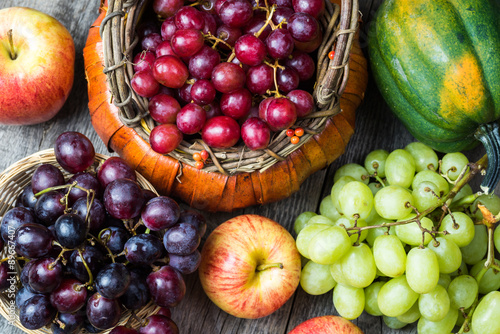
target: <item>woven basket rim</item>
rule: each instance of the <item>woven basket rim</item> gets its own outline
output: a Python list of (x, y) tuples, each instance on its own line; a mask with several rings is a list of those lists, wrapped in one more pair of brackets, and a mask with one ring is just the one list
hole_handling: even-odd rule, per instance
[[(39, 151), (21, 159), (9, 166), (4, 171), (0, 173), (0, 220), (6, 211), (12, 208), (17, 196), (25, 185), (30, 181), (32, 172), (42, 163), (50, 163), (61, 169), (66, 180), (71, 174), (63, 170), (57, 162), (55, 158), (54, 150), (52, 148)], [(51, 334), (52, 330), (45, 328), (34, 330), (30, 330), (23, 327), (19, 320), (19, 312), (16, 308), (15, 316), (13, 320), (9, 311), (10, 301), (8, 291), (0, 293), (0, 314), (14, 326), (30, 334)], [(159, 309), (151, 300), (150, 303), (135, 313), (139, 318), (148, 315), (156, 313)], [(136, 171), (137, 181), (143, 189), (152, 190), (157, 196), (158, 193), (151, 183), (144, 177)], [(121, 320), (117, 325), (124, 325), (129, 319), (132, 311), (122, 308)], [(106, 155), (97, 153), (95, 155), (96, 161), (94, 165), (96, 167), (110, 157)], [(7, 256), (7, 243), (1, 253), (2, 257)], [(135, 320), (131, 320), (132, 326), (138, 326), (139, 323)], [(104, 334), (108, 334), (111, 329), (100, 332)], [(89, 333), (83, 329), (78, 333)]]
[[(313, 96), (318, 110), (305, 118), (297, 120), (293, 127), (301, 127), (305, 129), (305, 133), (298, 144), (291, 144), (285, 130), (275, 133), (267, 149), (251, 151), (243, 144), (226, 150), (212, 149), (199, 138), (189, 141), (183, 140), (177, 149), (167, 155), (180, 162), (195, 167), (195, 161), (191, 155), (204, 149), (209, 153), (211, 163), (204, 166), (203, 171), (221, 173), (225, 175), (231, 175), (243, 172), (265, 171), (276, 163), (283, 160), (313, 137), (321, 133), (325, 127), (327, 120), (340, 113), (340, 98), (347, 84), (349, 68), (349, 55), (355, 34), (358, 30), (359, 10), (358, 0), (342, 0), (342, 8), (325, 0), (325, 14), (318, 20), (323, 28), (323, 41), (317, 52), (318, 56), (316, 67), (317, 72)], [(133, 75), (133, 51), (139, 40), (135, 33), (135, 28), (145, 7), (150, 0), (108, 0), (108, 6), (99, 30), (103, 45), (104, 70), (113, 98), (113, 103), (119, 110), (118, 116), (123, 124), (133, 129), (149, 145), (149, 133), (155, 125), (148, 112), (148, 99), (138, 96), (131, 88), (130, 81)], [(334, 58), (330, 60), (328, 56), (330, 50), (335, 51)]]

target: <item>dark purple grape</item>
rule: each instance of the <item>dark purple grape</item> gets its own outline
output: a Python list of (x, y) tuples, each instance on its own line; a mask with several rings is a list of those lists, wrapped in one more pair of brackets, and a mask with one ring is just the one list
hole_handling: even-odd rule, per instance
[(184, 223), (190, 224), (194, 226), (198, 231), (198, 232), (202, 237), (205, 233), (207, 228), (207, 225), (205, 217), (200, 213), (194, 210), (190, 209), (183, 211), (180, 215), (178, 222), (179, 224)]
[(146, 318), (144, 324), (140, 327), (139, 332), (141, 334), (179, 334), (179, 330), (177, 325), (169, 318), (161, 315), (155, 314), (157, 315), (152, 315)]
[(30, 183), (24, 187), (22, 192), (19, 195), (16, 200), (15, 205), (17, 207), (23, 207), (29, 209), (34, 210), (37, 201), (37, 197), (34, 196), (32, 189), (31, 183)]
[(61, 165), (62, 168), (71, 173), (75, 173), (84, 171), (94, 163), (95, 155), (95, 150), (90, 140), (82, 134), (77, 132), (65, 132), (58, 136), (55, 143), (54, 151), (57, 162)]
[(298, 88), (300, 79), (298, 73), (292, 68), (286, 67), (283, 69), (279, 68), (277, 72), (277, 80), (278, 86), (280, 91), (282, 91), (286, 94)]
[(16, 240), (15, 249), (18, 255), (28, 258), (36, 258), (44, 256), (48, 254), (52, 247), (53, 237), (51, 232), (45, 226), (34, 223), (28, 223), (30, 224), (25, 224), (17, 229), (15, 236)]
[(138, 216), (140, 213), (144, 202), (144, 198), (142, 194), (142, 190), (137, 183), (129, 179), (117, 179), (110, 183), (106, 188), (104, 192), (104, 205), (109, 214), (118, 219), (131, 219)]
[(179, 304), (184, 297), (186, 290), (185, 282), (180, 272), (168, 265), (160, 267), (162, 268), (149, 274), (146, 280), (151, 296), (157, 305), (161, 307), (173, 307)]
[(189, 71), (192, 76), (197, 79), (210, 79), (213, 70), (220, 62), (220, 56), (218, 52), (210, 47), (206, 45), (201, 48), (201, 50), (189, 59)]
[(290, 57), (285, 60), (285, 66), (295, 69), (299, 75), (300, 81), (304, 81), (312, 78), (315, 72), (315, 62), (309, 54), (302, 52), (298, 51), (294, 51)]
[(155, 13), (159, 16), (163, 18), (166, 18), (172, 16), (183, 6), (184, 2), (184, 0), (154, 0), (153, 3), (153, 9)]
[[(90, 208), (89, 220), (85, 222), (88, 226), (90, 232), (96, 232), (100, 230), (103, 226), (106, 218), (106, 212), (104, 206), (100, 200), (95, 197)], [(82, 197), (75, 202), (72, 207), (73, 213), (81, 217), (85, 221), (88, 212), (87, 205), (87, 198)]]
[(109, 334), (138, 334), (138, 333), (135, 329), (123, 326), (117, 326), (110, 331)]
[(168, 264), (178, 270), (182, 274), (186, 275), (195, 272), (198, 268), (201, 262), (201, 253), (196, 249), (194, 252), (188, 255), (181, 255), (169, 254), (169, 262)]
[(133, 264), (138, 265), (149, 265), (163, 256), (164, 252), (163, 244), (159, 238), (153, 235), (149, 234), (139, 234), (132, 237), (126, 242), (124, 247), (125, 255), (128, 261)]
[(164, 235), (163, 242), (164, 246), (168, 253), (180, 255), (186, 255), (190, 254), (195, 251), (198, 247), (201, 241), (201, 237), (196, 227), (190, 224), (186, 223), (181, 223), (183, 224), (178, 224), (169, 229)]
[(204, 26), (202, 30), (203, 34), (208, 35), (208, 34), (215, 35), (216, 35), (217, 25), (217, 23), (215, 15), (206, 12), (202, 12), (202, 13), (204, 20)]
[(171, 312), (170, 308), (166, 307), (160, 307), (157, 312), (156, 314), (158, 315), (162, 315), (167, 317), (170, 318), (171, 318)]
[(57, 241), (64, 247), (71, 249), (75, 248), (79, 246), (85, 241), (87, 233), (87, 226), (85, 222), (79, 215), (73, 213), (69, 213), (63, 215), (58, 218), (55, 224), (55, 232)]
[(270, 90), (274, 88), (274, 69), (266, 64), (261, 64), (250, 68), (247, 73), (246, 84), (248, 90), (254, 94), (265, 95), (269, 89)]
[[(283, 21), (288, 22), (289, 18), (295, 13), (293, 9), (288, 7), (277, 7), (275, 11), (273, 16), (272, 21), (275, 25), (277, 25)], [(284, 24), (281, 26), (286, 27), (287, 25), (288, 24)]]
[(144, 36), (140, 42), (142, 50), (148, 51), (155, 52), (158, 46), (162, 42), (162, 38), (160, 34), (158, 33), (151, 33), (150, 35)]
[(204, 106), (204, 108), (206, 111), (207, 120), (217, 116), (222, 116), (222, 111), (221, 113), (220, 105), (218, 101), (213, 101), (213, 102), (208, 104)]
[(102, 268), (99, 272), (95, 280), (96, 288), (99, 293), (104, 297), (110, 299), (115, 299), (119, 297), (124, 294), (130, 283), (130, 273), (124, 265), (120, 263), (111, 263)]
[[(102, 188), (100, 184), (98, 179), (93, 175), (89, 173), (85, 172), (75, 173), (68, 181), (67, 184), (72, 184), (76, 182), (76, 185), (83, 188), (94, 191), (95, 197), (101, 197), (102, 193)], [(73, 187), (70, 192), (68, 198), (71, 205), (78, 199), (82, 197), (87, 197), (87, 191), (83, 190)]]
[(101, 333), (102, 331), (102, 330), (95, 327), (87, 320), (89, 319), (85, 319), (83, 324), (83, 328), (89, 333)]
[(180, 208), (178, 204), (174, 200), (169, 197), (165, 196), (160, 196), (154, 198), (146, 203), (141, 213), (141, 218), (145, 226), (151, 230), (156, 231), (162, 230), (170, 227), (176, 224), (179, 218), (180, 214)]
[(149, 290), (143, 277), (137, 273), (131, 270), (130, 275), (130, 283), (124, 294), (119, 298), (120, 301), (127, 309), (134, 310), (141, 308), (149, 302), (150, 298)]
[(14, 207), (6, 212), (1, 221), (0, 230), (1, 236), (3, 241), (7, 243), (10, 241), (15, 242), (15, 233), (19, 227), (25, 224), (32, 224), (36, 223), (34, 215), (32, 211), (26, 208), (22, 207)]
[(187, 29), (202, 30), (205, 24), (204, 18), (201, 12), (195, 8), (191, 6), (184, 6), (177, 11), (174, 17), (175, 24), (178, 30)]
[(320, 26), (318, 21), (312, 16), (308, 14), (304, 13), (295, 13), (290, 17), (288, 21), (287, 28), (290, 33), (295, 40), (302, 42), (309, 42), (315, 40), (319, 36), (320, 32)]
[[(185, 83), (182, 87), (178, 89), (178, 97), (183, 105), (190, 103), (192, 99), (191, 96), (191, 91), (193, 84), (194, 83)], [(177, 119), (178, 112), (176, 113), (176, 117)], [(174, 122), (171, 123), (175, 123), (175, 120)], [(197, 79), (192, 79), (195, 80)]]
[[(98, 249), (96, 247), (87, 245), (83, 250), (81, 250), (84, 259), (94, 277), (95, 277), (105, 261), (105, 258), (102, 252)], [(79, 254), (78, 250), (74, 250), (71, 254), (67, 267), (73, 276), (80, 281), (85, 282), (89, 280), (87, 269), (83, 263), (82, 258)]]
[(115, 180), (124, 178), (129, 179), (136, 181), (136, 174), (133, 168), (123, 159), (119, 157), (110, 157), (100, 166), (97, 173), (97, 177), (103, 188), (104, 188), (110, 183)]
[(66, 209), (66, 202), (65, 195), (60, 191), (51, 191), (40, 196), (35, 206), (34, 212), (37, 219), (42, 223), (48, 226), (54, 224), (57, 219), (62, 215), (63, 215)]
[(218, 47), (224, 50), (229, 50), (229, 47), (225, 44), (227, 44), (232, 47), (234, 47), (237, 40), (242, 36), (242, 32), (240, 28), (236, 27), (232, 27), (224, 24), (217, 28), (216, 35), (218, 38), (225, 42), (226, 43), (222, 43), (218, 44)]
[(124, 248), (124, 246), (127, 241), (131, 236), (128, 231), (120, 227), (116, 227), (112, 226), (105, 229), (100, 233), (99, 238), (104, 245), (114, 254), (118, 254), (122, 252)]
[(252, 6), (249, 1), (245, 0), (226, 0), (222, 5), (219, 10), (219, 16), (222, 22), (227, 25), (233, 27), (244, 27), (250, 20), (253, 16), (253, 10)]
[(292, 1), (290, 0), (269, 0), (269, 5), (274, 5), (274, 4), (278, 6), (279, 7), (287, 7), (292, 8)]
[(54, 258), (47, 257), (49, 258), (42, 258), (34, 260), (34, 261), (29, 270), (28, 275), (29, 285), (33, 291), (41, 293), (50, 293), (56, 289), (60, 284), (63, 278), (63, 267), (60, 262), (56, 263)]
[(158, 33), (159, 29), (158, 24), (156, 20), (143, 20), (137, 27), (136, 32), (139, 38), (141, 39), (146, 36), (152, 33)]
[[(72, 313), (59, 313), (57, 317), (58, 322), (54, 322), (51, 326), (52, 334), (74, 334), (78, 333), (83, 324), (85, 317), (85, 312), (76, 312)], [(60, 327), (59, 322), (64, 325), (64, 329)]]
[(37, 292), (32, 289), (29, 285), (29, 272), (32, 266), (35, 262), (35, 260), (33, 260), (28, 262), (27, 262), (23, 267), (20, 274), (20, 281), (24, 288), (25, 288), (30, 292), (33, 294), (37, 294)]
[(5, 262), (0, 263), (0, 292), (4, 291), (5, 290), (11, 286), (11, 282), (9, 280), (12, 276), (8, 273), (14, 271), (9, 269), (9, 265), (7, 261), (3, 261)]
[(37, 167), (32, 176), (31, 181), (32, 189), (34, 194), (51, 187), (62, 185), (65, 183), (64, 177), (62, 173), (58, 168), (53, 165), (49, 164), (43, 164)]
[(288, 30), (281, 28), (279, 28), (272, 31), (269, 35), (266, 40), (266, 46), (268, 54), (273, 58), (278, 59), (284, 59), (288, 57), (292, 52), (294, 48), (294, 41), (292, 36)]
[(21, 307), (26, 301), (33, 297), (37, 295), (44, 295), (39, 293), (34, 292), (27, 286), (23, 286), (22, 288), (17, 291), (15, 299), (16, 305), (17, 307)]
[(45, 295), (36, 295), (28, 300), (22, 305), (19, 308), (19, 319), (22, 325), (27, 329), (33, 330), (41, 328), (49, 324), (54, 318), (56, 314), (56, 310), (51, 306), (49, 297)]
[(87, 319), (89, 320), (90, 324), (97, 328), (102, 330), (111, 328), (115, 326), (119, 321), (121, 316), (121, 311), (119, 303), (116, 299), (108, 299), (102, 296), (98, 293), (94, 293), (88, 300), (86, 309)]
[(317, 18), (324, 12), (325, 8), (325, 1), (323, 0), (292, 0), (292, 4), (295, 11), (296, 12), (306, 13), (313, 16), (313, 17)]
[(80, 281), (72, 278), (67, 278), (62, 280), (61, 284), (50, 295), (50, 300), (52, 305), (61, 313), (71, 313), (75, 312), (79, 310), (85, 305), (87, 298), (87, 290)]
[(158, 196), (157, 194), (152, 191), (148, 189), (143, 189), (144, 200), (146, 204), (149, 200), (150, 200)]

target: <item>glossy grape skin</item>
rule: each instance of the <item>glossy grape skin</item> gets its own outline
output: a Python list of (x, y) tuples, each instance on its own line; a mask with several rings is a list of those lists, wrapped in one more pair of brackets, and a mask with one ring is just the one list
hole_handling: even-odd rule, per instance
[(102, 268), (95, 279), (95, 283), (97, 291), (104, 297), (110, 299), (115, 299), (123, 295), (128, 287), (130, 283), (130, 273), (124, 265), (120, 263), (111, 263)]
[(258, 117), (251, 117), (244, 122), (241, 127), (241, 135), (244, 142), (247, 147), (251, 150), (259, 150), (267, 148), (269, 144), (271, 136), (271, 132), (267, 124)]
[(343, 213), (347, 218), (353, 220), (355, 216), (363, 220), (368, 217), (373, 207), (374, 199), (370, 189), (367, 185), (359, 181), (353, 181), (344, 185), (340, 191), (338, 199), (339, 205), (339, 212)]
[(196, 54), (204, 45), (204, 40), (201, 31), (193, 29), (183, 29), (181, 30), (177, 30), (172, 37), (170, 43), (175, 54), (182, 58), (185, 57), (190, 57)]
[(134, 271), (130, 271), (130, 283), (122, 296), (119, 297), (119, 300), (127, 309), (134, 310), (140, 309), (148, 303), (151, 297), (146, 283), (143, 277)]
[(36, 295), (44, 295), (33, 291), (27, 286), (23, 284), (23, 285), (16, 293), (15, 301), (17, 307), (21, 307), (25, 302)]
[[(78, 332), (81, 328), (83, 324), (85, 317), (85, 311), (80, 311), (73, 313), (58, 313), (56, 320), (59, 323), (53, 323), (50, 328), (51, 328), (53, 334), (73, 334)], [(65, 325), (63, 330), (60, 324)]]
[(348, 252), (351, 247), (351, 241), (345, 229), (338, 226), (332, 226), (319, 233), (312, 238), (308, 248), (308, 253), (311, 259), (316, 263), (326, 265), (331, 264), (339, 260)]
[(141, 214), (141, 218), (143, 222), (146, 227), (153, 231), (157, 231), (169, 228), (176, 224), (179, 219), (181, 213), (179, 205), (174, 200), (169, 197), (165, 196), (159, 196), (147, 202), (142, 210)]
[(311, 295), (320, 295), (326, 293), (331, 290), (335, 287), (336, 283), (331, 274), (330, 273), (330, 269), (328, 265), (319, 264), (313, 261), (308, 261), (302, 269), (300, 277), (300, 284), (303, 290), (307, 293)]
[(192, 86), (191, 91), (191, 96), (194, 102), (203, 105), (213, 102), (216, 96), (216, 92), (215, 88), (212, 83), (208, 80), (204, 79), (200, 79), (195, 82)]
[(128, 231), (123, 228), (112, 226), (102, 230), (99, 236), (100, 241), (114, 254), (118, 254), (122, 252), (124, 248), (124, 246), (127, 241), (131, 236)]
[(352, 246), (340, 260), (343, 274), (351, 286), (359, 288), (363, 288), (368, 286), (372, 283), (376, 276), (376, 266), (372, 252), (367, 244), (363, 243), (359, 243), (361, 244)]
[[(72, 184), (76, 182), (76, 185), (83, 188), (94, 191), (95, 197), (100, 197), (102, 194), (102, 188), (97, 177), (89, 173), (85, 172), (80, 172), (73, 175), (66, 183), (68, 184)], [(74, 203), (77, 199), (83, 197), (87, 198), (87, 192), (83, 190), (73, 187), (70, 192), (68, 196), (69, 201), (70, 205)]]
[(158, 15), (163, 18), (166, 18), (174, 15), (179, 9), (183, 7), (184, 1), (182, 0), (154, 0), (152, 5), (153, 7), (154, 12)]
[(305, 226), (298, 234), (296, 240), (296, 244), (297, 248), (301, 255), (310, 260), (310, 256), (308, 252), (309, 247), (310, 243), (314, 236), (324, 230), (333, 225), (332, 221), (332, 225), (326, 224), (315, 224), (311, 223)]
[(428, 169), (437, 171), (439, 167), (438, 157), (435, 151), (426, 145), (420, 142), (413, 142), (409, 144), (404, 148), (414, 157), (416, 168), (417, 172)]
[(386, 282), (381, 288), (377, 298), (380, 311), (385, 315), (396, 317), (408, 311), (418, 299), (419, 295), (410, 288), (405, 275), (401, 275)]
[(171, 266), (165, 265), (160, 268), (160, 269), (149, 274), (146, 280), (148, 286), (152, 297), (156, 304), (162, 307), (173, 307), (179, 304), (182, 299), (183, 299), (186, 292), (186, 288), (184, 280), (181, 274)]
[(385, 167), (385, 171), (388, 182), (392, 185), (399, 185), (408, 189), (412, 183), (415, 173), (416, 168), (414, 159), (408, 151), (401, 149), (396, 149), (390, 153), (386, 160)]
[(129, 179), (117, 179), (112, 182), (106, 187), (103, 198), (104, 198), (104, 205), (107, 211), (114, 217), (120, 219), (130, 219), (136, 217), (140, 214), (144, 201), (141, 188), (137, 183)]
[(89, 139), (81, 133), (75, 132), (65, 132), (57, 137), (54, 147), (54, 153), (57, 161), (61, 166), (62, 168), (71, 173), (75, 173), (84, 171), (94, 163), (95, 153), (93, 145)]
[(195, 103), (190, 103), (181, 108), (181, 109), (177, 115), (176, 122), (178, 128), (182, 133), (190, 135), (199, 132), (203, 127), (205, 123), (206, 119), (206, 112), (202, 107)]
[(62, 173), (58, 168), (53, 165), (45, 163), (36, 168), (32, 175), (31, 182), (32, 189), (34, 194), (51, 187), (62, 185), (65, 183), (64, 177)]
[(358, 181), (368, 184), (369, 182), (369, 174), (367, 170), (362, 166), (358, 164), (354, 163), (348, 163), (338, 168), (334, 175), (334, 183), (336, 183), (341, 177), (345, 176), (349, 176), (353, 178)]
[(377, 212), (382, 218), (389, 219), (402, 219), (412, 212), (411, 206), (414, 201), (412, 194), (406, 189), (400, 186), (394, 185), (389, 185), (379, 190), (374, 197), (374, 206)]
[(246, 75), (243, 69), (239, 66), (233, 63), (223, 62), (214, 67), (211, 76), (212, 82), (216, 90), (223, 93), (229, 93), (236, 90), (244, 87), (246, 80)]
[(28, 300), (20, 307), (19, 314), (19, 319), (21, 323), (26, 329), (33, 330), (41, 328), (45, 326), (50, 323), (56, 314), (56, 310), (51, 306), (50, 301), (48, 296), (44, 295), (36, 295)]
[(430, 321), (441, 321), (447, 314), (450, 309), (450, 300), (446, 289), (442, 286), (438, 284), (431, 292), (425, 294), (421, 294), (419, 298), (419, 309), (422, 316), (423, 317)]
[(315, 18), (310, 15), (306, 13), (294, 13), (288, 20), (287, 28), (290, 33), (295, 40), (302, 42), (308, 42), (313, 40), (319, 36), (320, 32), (320, 27), (319, 23)]
[(269, 35), (266, 40), (266, 46), (268, 54), (273, 58), (278, 59), (284, 59), (291, 55), (294, 49), (294, 43), (293, 38), (287, 29), (279, 28), (272, 31)]
[(299, 118), (304, 117), (308, 115), (314, 111), (315, 107), (314, 99), (310, 93), (306, 91), (298, 89), (290, 91), (286, 96), (295, 104), (297, 116)]
[(53, 238), (52, 234), (45, 226), (34, 223), (28, 223), (18, 228), (15, 234), (16, 243), (15, 248), (17, 254), (29, 258), (38, 258), (46, 255), (51, 251)]
[(108, 184), (117, 179), (124, 178), (130, 179), (136, 182), (136, 174), (133, 168), (132, 169), (125, 160), (119, 157), (110, 157), (103, 162), (99, 167), (97, 173), (97, 177), (103, 188), (105, 188)]
[(287, 94), (292, 91), (298, 88), (299, 84), (299, 76), (297, 72), (292, 68), (286, 67), (283, 69), (279, 68), (276, 76), (279, 90)]
[(234, 119), (241, 119), (245, 117), (249, 112), (252, 105), (252, 96), (248, 89), (242, 88), (243, 89), (238, 89), (231, 92), (223, 94), (220, 100), (220, 104), (221, 110), (223, 114), (230, 117)]
[[(243, 27), (243, 34), (254, 34), (258, 32), (264, 25), (266, 20), (265, 15), (258, 15), (254, 14), (254, 15), (247, 25)], [(272, 30), (271, 26), (270, 25), (266, 25), (266, 27), (262, 31), (258, 37), (260, 40), (264, 41)], [(273, 18), (277, 15), (277, 11), (275, 11)]]
[(108, 299), (102, 296), (98, 293), (94, 293), (88, 300), (86, 310), (87, 318), (92, 325), (97, 328), (102, 329), (107, 329), (111, 328), (117, 324), (120, 319), (121, 315), (121, 311), (119, 303), (116, 299)]
[(50, 300), (52, 305), (61, 313), (71, 313), (75, 312), (79, 310), (85, 305), (87, 297), (87, 289), (83, 286), (81, 282), (75, 279), (69, 278), (64, 278), (58, 288), (55, 289), (50, 295)]
[(468, 309), (473, 303), (478, 294), (478, 283), (472, 276), (468, 275), (461, 275), (454, 278), (450, 283), (447, 289), (450, 298), (451, 306), (457, 308), (463, 307), (464, 309)]
[(201, 262), (201, 254), (199, 250), (196, 250), (190, 254), (186, 255), (169, 254), (169, 260), (168, 264), (179, 271), (181, 274), (185, 275), (193, 273), (197, 270)]
[[(178, 54), (173, 50), (172, 45), (169, 41), (162, 41), (157, 47), (155, 51), (155, 56), (156, 56), (148, 70), (152, 71), (152, 68), (154, 64), (154, 60), (159, 57), (168, 55), (173, 56), (178, 56)], [(158, 93), (160, 93), (162, 89), (165, 86), (160, 86)]]
[(379, 270), (385, 275), (392, 277), (396, 277), (401, 275), (405, 272), (406, 264), (406, 253), (400, 240), (394, 235), (381, 235), (376, 238), (373, 247), (373, 254), (378, 271)]
[(182, 223), (174, 226), (167, 230), (163, 238), (163, 244), (168, 253), (173, 254), (182, 255), (186, 255), (190, 254), (195, 251), (198, 247), (201, 241), (201, 237), (196, 228), (190, 224)]
[(344, 318), (350, 320), (354, 319), (360, 316), (363, 311), (365, 303), (365, 295), (363, 289), (345, 285), (341, 284), (337, 284), (334, 289), (333, 298), (333, 303), (338, 313)]
[(265, 117), (267, 122), (271, 129), (275, 131), (287, 129), (291, 127), (295, 123), (297, 116), (295, 105), (291, 101), (283, 97), (272, 99), (268, 106)]
[(60, 191), (51, 191), (40, 196), (35, 207), (34, 213), (38, 221), (48, 226), (54, 224), (58, 217), (64, 214), (66, 208), (64, 194)]
[(443, 237), (436, 237), (435, 241), (429, 242), (428, 247), (435, 252), (436, 256), (437, 256), (440, 273), (450, 274), (458, 270), (462, 262), (462, 254), (459, 248), (454, 241)]
[(441, 223), (439, 230), (442, 231), (446, 230), (449, 233), (442, 236), (446, 239), (452, 240), (458, 247), (464, 247), (471, 243), (474, 238), (475, 232), (474, 223), (469, 216), (462, 212), (452, 212), (451, 215), (449, 214), (444, 217)]
[(217, 148), (226, 148), (234, 146), (240, 138), (240, 127), (236, 121), (232, 118), (227, 116), (216, 116), (206, 121), (205, 125), (202, 130), (202, 138), (210, 147)]
[(253, 16), (253, 10), (252, 6), (249, 1), (245, 0), (228, 0), (223, 3), (218, 12), (220, 18), (223, 23), (229, 26), (234, 27), (244, 27), (250, 20)]
[(145, 323), (140, 327), (139, 332), (141, 334), (156, 334), (160, 332), (160, 330), (162, 334), (180, 334), (177, 325), (168, 317), (156, 314), (150, 316), (145, 319)]
[(158, 45), (162, 43), (162, 39), (160, 33), (156, 32), (148, 34), (148, 35), (143, 37), (140, 42), (142, 50), (145, 51), (149, 51), (156, 52)]
[(310, 55), (306, 53), (298, 51), (294, 51), (291, 56), (285, 59), (285, 66), (295, 69), (299, 75), (300, 81), (305, 81), (310, 79), (314, 76), (315, 72), (316, 65), (314, 61)]
[(201, 12), (195, 8), (191, 6), (183, 6), (176, 12), (174, 17), (175, 25), (179, 30), (185, 29), (189, 29), (200, 30), (204, 27), (204, 20), (203, 16)]
[(10, 240), (14, 242), (15, 240), (15, 233), (17, 229), (21, 226), (25, 224), (32, 224), (36, 223), (35, 217), (32, 211), (26, 208), (22, 207), (14, 207), (6, 212), (2, 218), (0, 227), (0, 231), (2, 239), (6, 244)]
[(164, 250), (162, 242), (159, 238), (153, 235), (149, 234), (139, 234), (132, 237), (126, 242), (124, 247), (125, 255), (128, 261), (133, 264), (138, 265), (143, 265), (147, 266), (151, 264), (156, 260), (162, 257)]
[(189, 209), (182, 212), (181, 213), (179, 217), (178, 222), (179, 224), (182, 223), (190, 224), (196, 227), (196, 228), (201, 237), (205, 234), (207, 227), (207, 223), (205, 217), (200, 213), (192, 209)]
[(499, 310), (500, 310), (500, 291), (493, 291), (484, 296), (480, 301), (476, 308), (472, 317), (472, 327), (475, 333), (488, 334), (492, 334), (500, 332)]
[[(155, 60), (152, 71), (154, 78), (161, 84), (169, 88), (181, 88), (185, 83), (189, 76), (188, 68), (186, 66), (178, 57), (170, 55), (166, 55), (160, 57)], [(153, 94), (152, 96), (157, 95)]]
[(63, 267), (60, 262), (55, 263), (55, 259), (50, 257), (46, 258), (41, 258), (34, 260), (33, 264), (30, 266), (28, 274), (28, 280), (30, 288), (34, 291), (41, 293), (49, 293), (55, 290), (60, 284), (63, 278)]
[(149, 98), (155, 95), (159, 92), (160, 85), (156, 79), (153, 75), (152, 71), (146, 69), (142, 71), (136, 72), (133, 76), (131, 80), (131, 86), (136, 93), (140, 96), (144, 97)]
[(411, 249), (407, 256), (406, 271), (406, 277), (409, 285), (413, 291), (422, 294), (431, 292), (435, 287), (439, 279), (439, 269), (437, 256), (435, 254), (430, 248), (420, 248), (416, 247)]
[[(98, 271), (102, 266), (105, 260), (103, 253), (97, 248), (93, 246), (86, 245), (81, 252), (85, 261), (94, 277), (97, 275)], [(82, 258), (77, 250), (74, 250), (71, 254), (67, 267), (72, 275), (77, 279), (82, 282), (87, 282), (89, 279), (88, 273), (83, 263)]]
[(152, 149), (156, 152), (163, 154), (167, 154), (175, 150), (183, 140), (183, 135), (182, 133), (175, 124), (160, 124), (162, 125), (155, 126), (151, 132), (149, 140)]
[[(95, 198), (92, 202), (90, 209), (89, 219), (86, 223), (89, 227), (89, 232), (95, 232), (100, 230), (104, 224), (105, 218), (105, 209), (103, 204), (99, 199)], [(87, 198), (79, 198), (72, 206), (73, 213), (81, 217), (85, 221), (88, 212), (87, 207)]]
[(316, 18), (317, 18), (324, 12), (325, 8), (325, 2), (322, 0), (292, 0), (292, 4), (293, 8), (296, 12), (308, 13), (309, 14)]
[(59, 243), (64, 247), (72, 249), (80, 245), (85, 241), (87, 234), (87, 226), (84, 220), (80, 216), (73, 213), (69, 213), (63, 215), (59, 217), (55, 223), (55, 228), (56, 238)]
[(274, 73), (273, 68), (266, 64), (260, 64), (252, 67), (247, 71), (246, 84), (247, 89), (252, 93), (261, 95), (266, 94), (267, 91), (272, 89), (274, 85)]
[(22, 191), (17, 198), (15, 203), (15, 207), (23, 207), (29, 209), (34, 210), (37, 201), (37, 197), (35, 197), (33, 192), (32, 189), (31, 182), (24, 187)]
[(235, 46), (235, 54), (241, 63), (251, 66), (256, 66), (262, 63), (266, 56), (266, 47), (263, 41), (257, 37), (252, 34), (245, 34), (236, 41)]

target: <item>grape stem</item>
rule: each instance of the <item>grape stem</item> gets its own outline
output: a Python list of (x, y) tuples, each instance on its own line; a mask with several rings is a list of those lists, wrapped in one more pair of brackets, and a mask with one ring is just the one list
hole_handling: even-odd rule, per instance
[(274, 14), (276, 7), (276, 5), (272, 5), (269, 11), (268, 7), (264, 9), (267, 11), (266, 17), (267, 16), (266, 20), (263, 26), (255, 33), (254, 34), (255, 37), (259, 37), (268, 25), (272, 25), (271, 26), (274, 31), (275, 28), (273, 23), (272, 22), (272, 18)]
[(83, 264), (86, 269), (89, 276), (89, 281), (84, 284), (86, 286), (90, 288), (92, 286), (93, 282), (93, 276), (91, 271), (86, 261), (85, 260), (81, 250), (79, 249), (77, 249), (78, 252)]
[(104, 231), (110, 229), (105, 229), (99, 233), (98, 238), (89, 233), (89, 234), (92, 240), (93, 239), (107, 250), (108, 254), (111, 259), (114, 264), (115, 262), (115, 258), (118, 257), (114, 255), (106, 244), (101, 240), (101, 236)]
[[(463, 334), (465, 331), (466, 333), (470, 331), (470, 327), (469, 324), (473, 313), (478, 303), (478, 298), (476, 297), (475, 301), (469, 309), (469, 313), (467, 314), (464, 312), (465, 318), (464, 322), (461, 327), (457, 334)], [(461, 308), (462, 312), (463, 312), (463, 311)]]

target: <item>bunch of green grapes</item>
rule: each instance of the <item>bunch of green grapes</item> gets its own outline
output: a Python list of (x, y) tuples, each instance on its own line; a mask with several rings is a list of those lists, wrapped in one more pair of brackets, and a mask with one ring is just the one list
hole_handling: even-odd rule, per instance
[(449, 333), (457, 326), (460, 333), (500, 334), (500, 262), (494, 258), (494, 246), (500, 251), (500, 229), (494, 230), (500, 211), (500, 200), (499, 196), (474, 193), (467, 182), (485, 167), (481, 162), (471, 164), (463, 153), (448, 153), (439, 160), (435, 151), (422, 143), (414, 142), (404, 148), (392, 151), (376, 150), (367, 155), (363, 166), (353, 163), (342, 166), (336, 171), (331, 194), (322, 200), (319, 214), (308, 212), (301, 213), (295, 221), (296, 245), (305, 261), (301, 276), (301, 286), (308, 294), (317, 295), (333, 291), (333, 302), (338, 314), (351, 320), (360, 316), (363, 311), (375, 316), (382, 316), (389, 327), (397, 329), (418, 321), (418, 333), (435, 334)]

